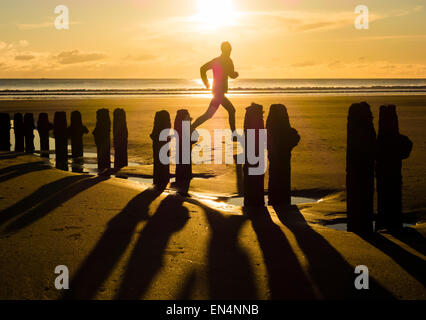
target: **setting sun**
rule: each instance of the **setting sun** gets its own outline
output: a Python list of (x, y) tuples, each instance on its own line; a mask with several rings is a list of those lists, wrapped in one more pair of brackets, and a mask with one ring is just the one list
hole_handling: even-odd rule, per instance
[(201, 23), (204, 28), (210, 30), (219, 28), (225, 26), (231, 25), (235, 21), (236, 15), (234, 10), (232, 0), (198, 0), (198, 13), (196, 16), (196, 20)]

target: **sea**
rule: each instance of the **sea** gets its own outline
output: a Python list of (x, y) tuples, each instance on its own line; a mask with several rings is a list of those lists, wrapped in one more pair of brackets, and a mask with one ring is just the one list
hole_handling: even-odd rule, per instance
[[(132, 97), (176, 95), (204, 95), (210, 93), (204, 87), (200, 79), (0, 79), (0, 99), (4, 100), (27, 99), (50, 99), (116, 97)], [(426, 94), (426, 79), (237, 79), (229, 81), (229, 95), (278, 95), (282, 94), (301, 95), (345, 95), (416, 94), (422, 95)]]

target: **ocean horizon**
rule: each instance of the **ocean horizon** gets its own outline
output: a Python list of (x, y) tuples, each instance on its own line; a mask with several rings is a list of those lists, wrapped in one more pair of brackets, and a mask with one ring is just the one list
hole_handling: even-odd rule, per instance
[[(205, 89), (200, 79), (174, 79), (170, 78), (142, 79), (125, 78), (117, 79), (88, 79), (84, 78), (78, 79), (74, 78), (66, 79), (42, 78), (38, 79), (0, 79), (0, 99), (29, 99), (52, 98), (90, 98), (102, 96), (129, 97), (168, 95), (205, 95), (211, 92)], [(229, 95), (267, 95), (271, 94), (320, 95), (332, 94), (355, 95), (364, 94), (368, 95), (385, 94), (426, 94), (426, 79), (422, 78), (409, 79), (405, 78), (369, 79), (355, 79), (331, 78), (329, 79), (237, 79), (229, 81)]]

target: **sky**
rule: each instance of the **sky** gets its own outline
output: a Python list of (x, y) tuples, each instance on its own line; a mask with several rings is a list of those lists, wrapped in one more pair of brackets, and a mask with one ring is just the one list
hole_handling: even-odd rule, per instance
[[(232, 58), (241, 78), (426, 78), (426, 4), (424, 0), (232, 0), (16, 0), (0, 2), (0, 78), (184, 78), (191, 79), (199, 77), (199, 66), (219, 55), (221, 41), (230, 41), (233, 47)], [(69, 13), (69, 30), (58, 30), (54, 23), (59, 14), (55, 14), (55, 7), (65, 4)], [(369, 13), (369, 29), (356, 29), (354, 23), (358, 15), (354, 9), (359, 5), (367, 6)]]

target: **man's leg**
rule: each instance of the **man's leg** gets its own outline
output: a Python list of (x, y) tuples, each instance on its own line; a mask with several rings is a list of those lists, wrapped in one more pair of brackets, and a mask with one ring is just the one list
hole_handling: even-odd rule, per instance
[(191, 129), (194, 130), (203, 123), (209, 119), (214, 115), (218, 108), (221, 103), (222, 99), (218, 98), (219, 97), (214, 97), (211, 101), (209, 106), (205, 113), (203, 114), (194, 121)]
[(222, 104), (223, 106), (227, 111), (229, 115), (229, 121), (230, 127), (233, 133), (235, 130), (235, 113), (236, 111), (230, 100), (226, 97), (224, 96), (222, 99)]

